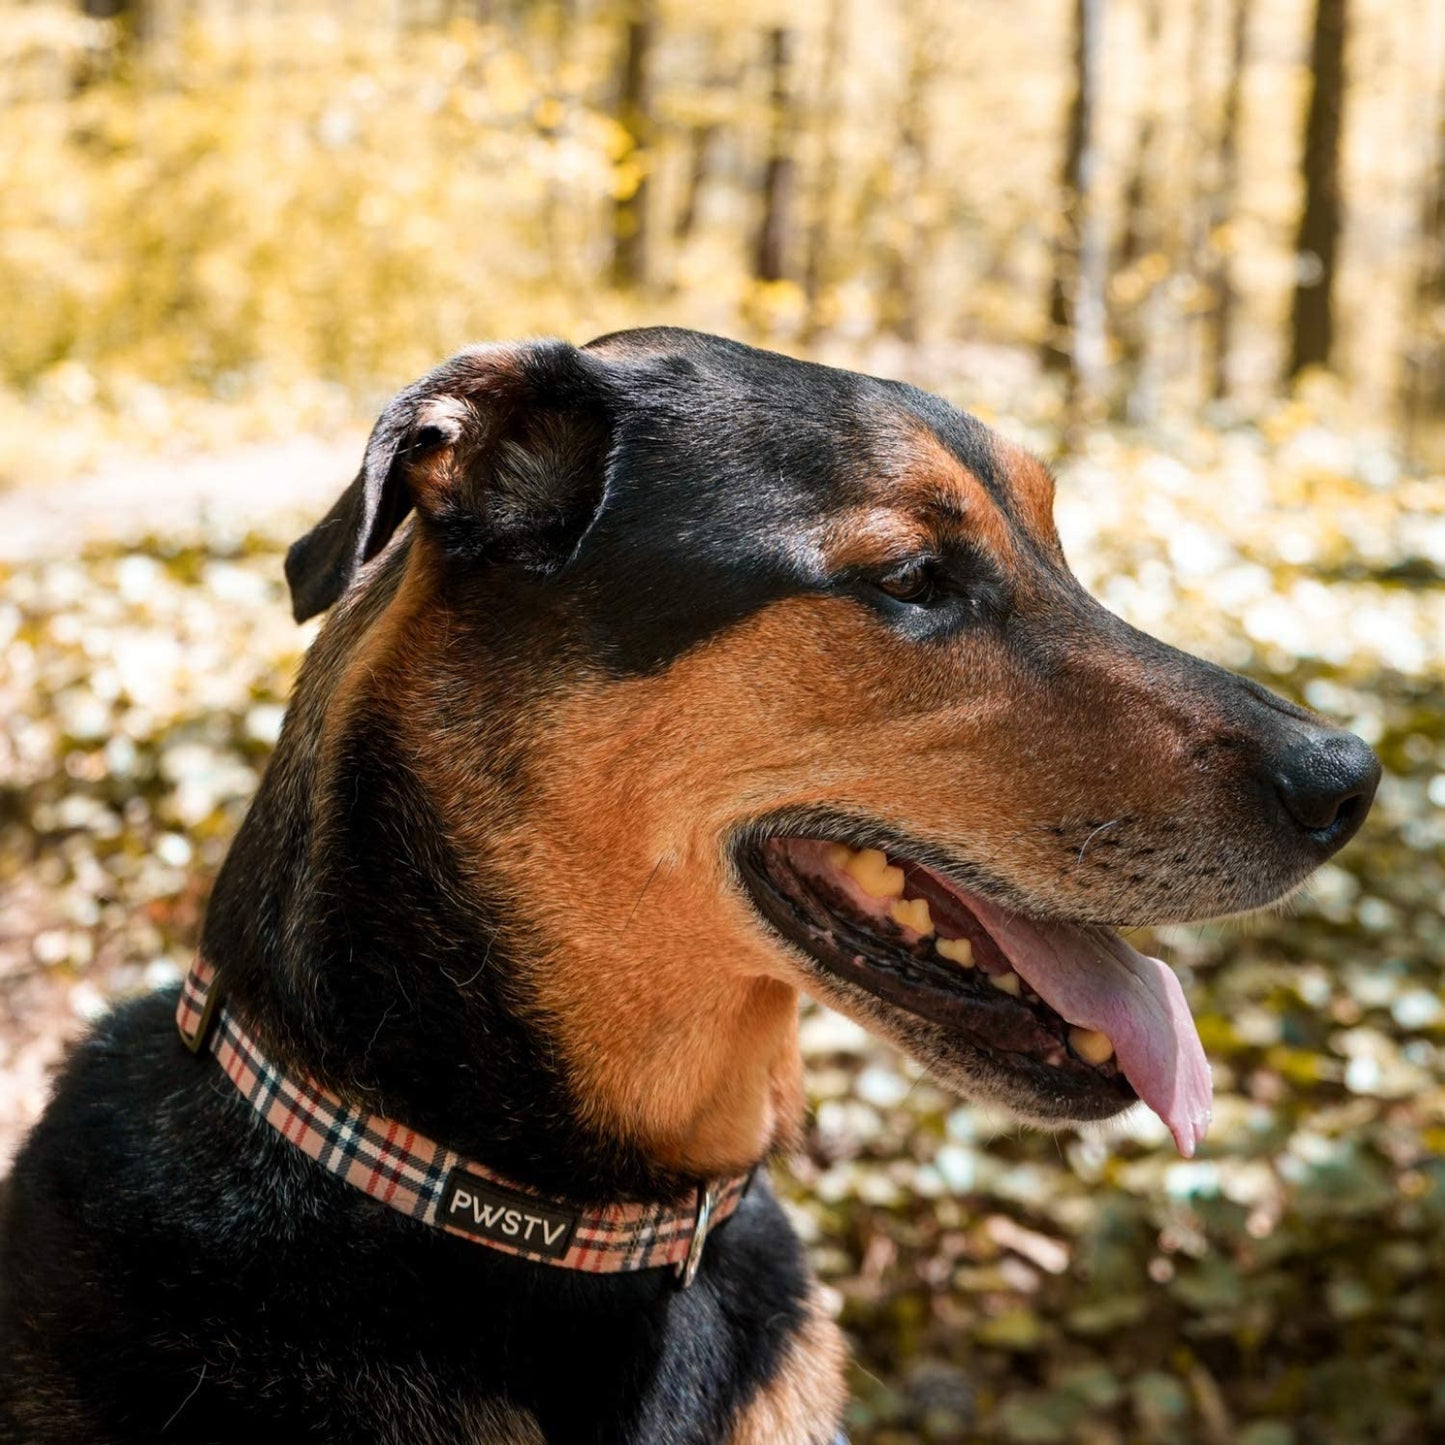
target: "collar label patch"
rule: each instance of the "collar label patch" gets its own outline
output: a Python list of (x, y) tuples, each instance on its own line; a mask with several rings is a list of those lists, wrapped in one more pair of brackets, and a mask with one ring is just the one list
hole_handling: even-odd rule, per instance
[(578, 1214), (499, 1187), (457, 1165), (449, 1176), (438, 1207), (437, 1223), (477, 1237), (548, 1258), (561, 1259), (567, 1254), (579, 1218)]

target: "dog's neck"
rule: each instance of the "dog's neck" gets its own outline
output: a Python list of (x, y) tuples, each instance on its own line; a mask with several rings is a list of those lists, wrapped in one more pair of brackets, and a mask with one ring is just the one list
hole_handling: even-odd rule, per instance
[(659, 979), (647, 993), (607, 974), (616, 958), (567, 957), (565, 963), (588, 994), (578, 1010), (609, 1008), (621, 987), (633, 990), (621, 1014), (598, 1018), (592, 1041), (560, 1033), (538, 988), (539, 972), (560, 967), (546, 940), (518, 924), (507, 895), (478, 885), (478, 862), (443, 812), (425, 754), (432, 744), (458, 747), (469, 765), (485, 769), (463, 802), (484, 838), (526, 828), (506, 718), (472, 719), (473, 729), (490, 731), (483, 749), (446, 739), (446, 718), (418, 715), (401, 674), (417, 635), (403, 546), (368, 590), (333, 619), (307, 660), (278, 750), (215, 885), (203, 937), (204, 952), (221, 970), (229, 997), (277, 1059), (366, 1108), (387, 1114), (524, 1183), (578, 1199), (682, 1197), (704, 1175), (740, 1172), (793, 1134), (799, 1111), (795, 992), (779, 981), (758, 979), (680, 993)]

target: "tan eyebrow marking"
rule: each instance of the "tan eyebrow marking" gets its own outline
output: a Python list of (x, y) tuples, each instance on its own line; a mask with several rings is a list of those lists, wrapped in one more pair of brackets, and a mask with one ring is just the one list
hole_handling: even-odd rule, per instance
[(1020, 503), (1020, 511), (1030, 531), (1056, 551), (1058, 543), (1053, 517), (1055, 483), (1052, 474), (1040, 460), (1025, 448), (1000, 437), (995, 437), (994, 443), (1000, 464), (1006, 475), (1006, 484)]
[(910, 423), (899, 481), (909, 493), (915, 513), (928, 521), (937, 540), (935, 545), (945, 546), (949, 540), (961, 540), (986, 549), (1006, 568), (1016, 556), (1008, 521), (983, 481), (957, 458), (931, 429), (920, 422)]
[[(824, 520), (810, 538), (814, 555), (830, 570), (879, 568), (920, 554), (948, 552), (963, 546), (986, 552), (1005, 573), (1018, 564), (1020, 519), (1007, 514), (987, 485), (955, 455), (929, 426), (911, 416), (896, 417), (892, 435), (869, 456), (860, 458), (854, 482), (865, 498)], [(1051, 510), (1052, 482), (1046, 470), (1024, 449), (1005, 444), (1007, 451), (1000, 458), (1004, 487), (1017, 488), (1022, 524), (1034, 531), (1034, 514), (1042, 510), (1044, 536), (1052, 538)]]
[(865, 504), (832, 517), (822, 528), (821, 549), (831, 570), (880, 566), (934, 550), (938, 543), (937, 534), (908, 512), (896, 506)]

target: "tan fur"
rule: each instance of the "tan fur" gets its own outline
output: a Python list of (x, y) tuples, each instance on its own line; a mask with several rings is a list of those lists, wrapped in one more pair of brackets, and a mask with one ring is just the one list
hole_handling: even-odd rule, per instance
[(843, 1335), (823, 1308), (816, 1285), (809, 1296), (809, 1316), (794, 1336), (785, 1357), (774, 1376), (742, 1412), (729, 1435), (727, 1445), (825, 1445), (832, 1440), (846, 1404), (847, 1392), (844, 1372), (848, 1353)]
[[(1004, 568), (1014, 563), (1016, 544), (1005, 519), (982, 482), (949, 451), (931, 430), (919, 423), (910, 431), (905, 461), (894, 489), (916, 512), (936, 528), (957, 533), (987, 548)], [(1016, 469), (1009, 458), (1010, 483)]]
[[(966, 847), (1041, 896), (1068, 893), (1067, 857), (1047, 828), (1059, 818), (1060, 771), (1080, 777), (1079, 797), (1064, 806), (1087, 817), (1128, 797), (1139, 810), (1155, 806), (1146, 776), (1123, 779), (1092, 767), (1101, 749), (1129, 748), (1128, 727), (1101, 709), (1099, 728), (1065, 715), (1041, 688), (1027, 723), (1028, 681), (1011, 675), (988, 643), (958, 643), (955, 668), (940, 676), (937, 660), (906, 652), (857, 606), (817, 597), (780, 602), (677, 663), (663, 677), (599, 685), (560, 699), (544, 720), (535, 748), (537, 788), (526, 833), (511, 840), (493, 864), (517, 879), (518, 914), (559, 948), (538, 982), (583, 1094), (670, 1163), (699, 1172), (724, 1172), (793, 1131), (799, 1094), (792, 1022), (799, 975), (729, 878), (720, 844), (745, 821), (780, 807), (828, 804)], [(982, 684), (962, 691), (957, 678), (966, 672)]]
[(1016, 500), (1026, 525), (1035, 538), (1045, 543), (1049, 550), (1061, 559), (1062, 555), (1053, 518), (1055, 486), (1051, 473), (1031, 452), (1001, 437), (995, 436), (993, 442), (996, 457), (1007, 475), (1010, 492)]
[(404, 664), (414, 630), (435, 612), (436, 599), (430, 553), (423, 546), (411, 549), (402, 578), (390, 603), (370, 623), (346, 659), (345, 666), (334, 682), (322, 721), (321, 752), (324, 759), (359, 706), (363, 706), (391, 685), (391, 670)]
[[(797, 597), (773, 604), (650, 676), (579, 681), (533, 704), (513, 767), (525, 772), (526, 808), (512, 826), (494, 788), (500, 740), (488, 737), (489, 698), (510, 681), (480, 674), (464, 643), (454, 646), (446, 608), (424, 606), (427, 570), (421, 546), (387, 620), (358, 653), (347, 685), (363, 696), (389, 654), (404, 738), (477, 891), (500, 901), (519, 956), (537, 960), (530, 979), (537, 1007), (593, 1123), (642, 1145), (657, 1162), (698, 1177), (738, 1172), (797, 1136), (803, 1103), (795, 1021), (803, 969), (763, 924), (732, 876), (726, 846), (738, 827), (780, 808), (829, 805), (979, 857), (1028, 904), (1087, 918), (1148, 911), (1139, 889), (1105, 872), (1106, 848), (1085, 843), (1099, 825), (1127, 813), (1136, 835), (1175, 848), (1181, 816), (1199, 846), (1219, 850), (1231, 832), (1189, 795), (1190, 769), (1180, 762), (1203, 720), (1160, 695), (1156, 679), (1119, 648), (1071, 648), (1067, 676), (1027, 666), (987, 628), (930, 648), (909, 647), (865, 608), (838, 596)], [(922, 535), (941, 525), (965, 525), (977, 545), (1007, 526), (981, 485), (939, 449), (913, 461), (911, 491), (881, 493), (876, 510)], [(1020, 463), (1034, 506), (1048, 477)], [(1031, 606), (1027, 576), (1018, 577), (1019, 606)]]
[(482, 1405), (467, 1423), (471, 1441), (476, 1445), (546, 1445), (546, 1439), (537, 1420), (531, 1413), (504, 1403)]
[(868, 482), (869, 500), (830, 519), (821, 530), (821, 547), (828, 566), (835, 571), (853, 567), (883, 567), (917, 555), (942, 552), (952, 541), (964, 541), (986, 549), (1004, 568), (1012, 565), (1017, 551), (1007, 523), (984, 486), (926, 427), (916, 423), (892, 446), (884, 449), (873, 462)]

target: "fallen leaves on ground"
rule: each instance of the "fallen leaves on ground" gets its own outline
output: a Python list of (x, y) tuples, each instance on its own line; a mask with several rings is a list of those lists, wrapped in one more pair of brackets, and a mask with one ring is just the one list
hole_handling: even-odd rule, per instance
[[(1184, 977), (1217, 1075), (1217, 1121), (1199, 1159), (1180, 1161), (1151, 1117), (1111, 1131), (1047, 1138), (986, 1119), (841, 1018), (810, 1008), (802, 1024), (814, 1109), (807, 1151), (782, 1180), (789, 1204), (858, 1352), (850, 1430), (859, 1445), (962, 1441), (1263, 1445), (1410, 1444), (1445, 1434), (1445, 1015), (1438, 980), (1445, 930), (1445, 484), (1400, 476), (1386, 449), (1293, 414), (1272, 427), (1177, 435), (1168, 448), (1104, 430), (1062, 470), (1058, 519), (1084, 581), (1129, 620), (1250, 674), (1359, 730), (1381, 753), (1388, 772), (1367, 830), (1287, 908), (1238, 924), (1170, 929), (1153, 939)], [(264, 767), (308, 632), (289, 623), (279, 553), (304, 520), (291, 519), (262, 534), (177, 536), (5, 568), (0, 606), (0, 1123), (7, 1152), (39, 1107), (62, 1042), (118, 994), (175, 980), (188, 961), (209, 882)]]

